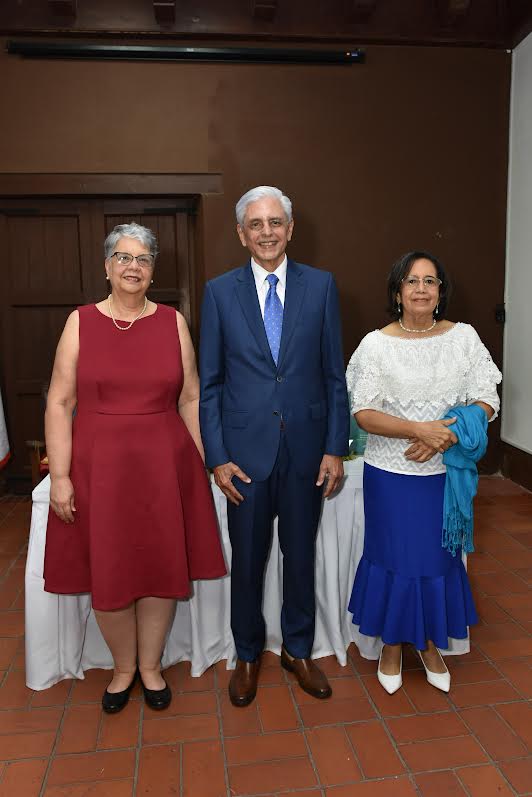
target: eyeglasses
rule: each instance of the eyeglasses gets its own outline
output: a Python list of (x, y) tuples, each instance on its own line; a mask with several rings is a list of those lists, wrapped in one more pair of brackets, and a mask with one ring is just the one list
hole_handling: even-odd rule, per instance
[(437, 277), (428, 276), (420, 279), (416, 277), (409, 277), (403, 278), (402, 282), (407, 288), (411, 289), (415, 289), (419, 287), (422, 281), (425, 288), (431, 289), (438, 288), (443, 282)]
[(154, 256), (150, 254), (143, 254), (138, 256), (134, 256), (128, 253), (120, 252), (114, 252), (111, 257), (115, 257), (118, 263), (123, 266), (131, 264), (134, 259), (136, 260), (138, 265), (142, 268), (153, 268), (155, 260)]

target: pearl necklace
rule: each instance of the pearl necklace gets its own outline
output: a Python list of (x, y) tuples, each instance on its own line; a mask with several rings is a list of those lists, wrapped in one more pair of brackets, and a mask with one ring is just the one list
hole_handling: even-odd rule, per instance
[(108, 303), (110, 315), (114, 325), (118, 330), (122, 331), (126, 331), (130, 329), (135, 322), (137, 320), (145, 313), (147, 306), (147, 299), (145, 295), (143, 308), (141, 311), (127, 326), (123, 327), (118, 324), (113, 314), (111, 300), (111, 294), (108, 297)]
[(429, 328), (425, 329), (410, 329), (405, 327), (402, 322), (401, 317), (398, 320), (400, 326), (402, 330), (408, 333), (425, 333), (431, 331), (435, 326), (437, 322), (434, 317), (433, 322)]

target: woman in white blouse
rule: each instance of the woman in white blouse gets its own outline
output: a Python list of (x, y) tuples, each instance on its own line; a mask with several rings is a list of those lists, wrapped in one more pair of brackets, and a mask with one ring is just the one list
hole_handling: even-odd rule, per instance
[(365, 336), (352, 357), (346, 372), (352, 411), (359, 426), (368, 432), (364, 471), (365, 536), (364, 553), (358, 567), (349, 608), (362, 634), (382, 638), (383, 646), (379, 660), (378, 680), (390, 694), (401, 686), (402, 643), (413, 643), (418, 651), (430, 684), (448, 692), (451, 678), (437, 648), (448, 648), (448, 638), (466, 639), (469, 625), (478, 621), (461, 555), (454, 556), (442, 547), (443, 498), (446, 471), (441, 455), (458, 440), (453, 432), (453, 420), (440, 420), (453, 407), (477, 403), (491, 421), (500, 407), (496, 387), (502, 376), (472, 325), (445, 320), (450, 284), (442, 265), (428, 253), (417, 251), (402, 256), (393, 267), (388, 280), (389, 309), (394, 322)]

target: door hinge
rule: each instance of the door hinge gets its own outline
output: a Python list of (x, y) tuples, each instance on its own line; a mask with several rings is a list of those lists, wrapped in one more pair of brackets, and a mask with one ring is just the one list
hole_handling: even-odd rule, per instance
[(504, 324), (506, 320), (506, 316), (505, 303), (495, 305), (495, 319), (496, 323), (500, 324)]

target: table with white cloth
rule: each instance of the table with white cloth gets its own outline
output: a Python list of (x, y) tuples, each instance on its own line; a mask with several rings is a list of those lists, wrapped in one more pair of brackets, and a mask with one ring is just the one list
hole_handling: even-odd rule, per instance
[(0, 468), (7, 464), (10, 457), (10, 449), (3, 407), (1, 392), (0, 393)]
[[(45, 689), (65, 678), (83, 678), (85, 670), (92, 668), (112, 668), (112, 656), (98, 628), (92, 608), (90, 594), (58, 595), (45, 592), (43, 573), (50, 484), (49, 475), (33, 491), (33, 505), (26, 571), (26, 680), (28, 687), (37, 690)], [(363, 458), (345, 462), (345, 476), (341, 489), (331, 498), (324, 500), (316, 542), (316, 630), (312, 657), (317, 658), (334, 654), (342, 666), (346, 664), (346, 649), (354, 640), (364, 658), (377, 659), (380, 651), (381, 639), (360, 635), (347, 610), (357, 564), (362, 556), (364, 540), (364, 519), (362, 485)], [(180, 661), (191, 661), (191, 675), (199, 676), (214, 663), (226, 658), (228, 668), (233, 668), (236, 656), (230, 625), (230, 575), (221, 579), (193, 581), (190, 599), (178, 601), (174, 620), (168, 635), (162, 658), (162, 667), (166, 668)], [(282, 599), (282, 560), (275, 519), (272, 541), (265, 574), (263, 608), (266, 625), (266, 649), (279, 654), (282, 642), (280, 619)], [(231, 559), (226, 500), (214, 483), (212, 488), (223, 548), (229, 571)], [(447, 653), (463, 653), (469, 651), (469, 640), (450, 640), (451, 645)]]

